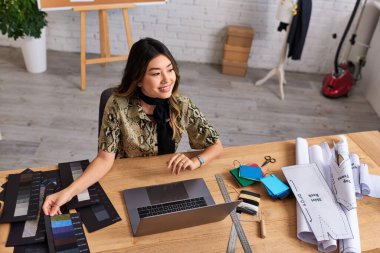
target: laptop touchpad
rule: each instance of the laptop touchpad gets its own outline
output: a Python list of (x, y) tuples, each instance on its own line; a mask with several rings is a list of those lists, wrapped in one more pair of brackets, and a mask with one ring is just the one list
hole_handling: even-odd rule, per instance
[(177, 183), (173, 183), (164, 185), (152, 186), (146, 188), (151, 204), (157, 204), (174, 201), (179, 200), (188, 199), (189, 197), (186, 190), (184, 185), (181, 181)]

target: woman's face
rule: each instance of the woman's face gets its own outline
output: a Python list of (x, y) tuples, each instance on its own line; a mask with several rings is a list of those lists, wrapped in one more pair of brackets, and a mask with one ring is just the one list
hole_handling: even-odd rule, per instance
[(158, 56), (152, 59), (149, 63), (145, 74), (143, 78), (142, 83), (141, 89), (144, 94), (149, 97), (156, 98), (165, 99), (170, 97), (176, 80), (176, 75), (171, 62), (166, 56), (162, 55), (158, 55)]

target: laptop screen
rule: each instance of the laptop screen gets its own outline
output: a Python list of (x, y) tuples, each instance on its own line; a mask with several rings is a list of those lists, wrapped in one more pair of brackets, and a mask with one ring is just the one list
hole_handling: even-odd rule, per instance
[(179, 200), (188, 199), (189, 197), (184, 185), (181, 181), (176, 183), (171, 183), (166, 185), (162, 185), (146, 187), (147, 192), (149, 197), (149, 199), (152, 205)]

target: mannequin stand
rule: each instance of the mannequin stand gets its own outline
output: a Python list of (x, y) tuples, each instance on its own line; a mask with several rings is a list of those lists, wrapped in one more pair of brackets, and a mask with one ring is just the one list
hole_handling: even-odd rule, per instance
[(287, 41), (289, 31), (290, 27), (289, 23), (287, 30), (284, 42), (283, 43), (279, 60), (278, 64), (276, 67), (269, 71), (267, 75), (263, 78), (257, 81), (256, 80), (255, 86), (259, 86), (263, 84), (269, 79), (276, 74), (279, 81), (280, 95), (281, 100), (284, 100), (284, 96), (283, 85), (286, 84), (284, 68), (288, 46)]

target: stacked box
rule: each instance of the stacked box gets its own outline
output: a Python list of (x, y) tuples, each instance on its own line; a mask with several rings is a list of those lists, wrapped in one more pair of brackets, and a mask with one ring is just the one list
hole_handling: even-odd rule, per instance
[(224, 55), (222, 65), (222, 73), (225, 74), (241, 76), (245, 76), (247, 68), (247, 64), (254, 34), (254, 30), (250, 27), (240, 26), (227, 26), (227, 39), (224, 48)]

